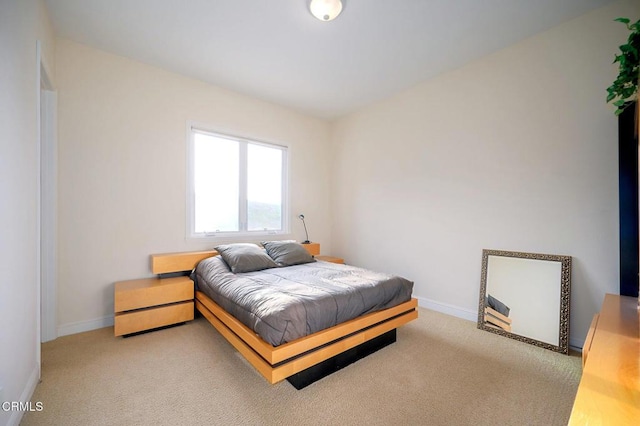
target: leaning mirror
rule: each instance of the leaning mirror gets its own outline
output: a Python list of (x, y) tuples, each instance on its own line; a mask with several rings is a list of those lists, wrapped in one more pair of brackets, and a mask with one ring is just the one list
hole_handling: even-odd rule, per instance
[(491, 250), (483, 250), (478, 320), (478, 328), (568, 355), (569, 313), (571, 265), (571, 256), (566, 256)]

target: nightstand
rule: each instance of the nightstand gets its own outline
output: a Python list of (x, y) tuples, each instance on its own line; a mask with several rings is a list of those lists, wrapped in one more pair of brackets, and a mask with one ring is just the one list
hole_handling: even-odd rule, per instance
[(336, 257), (330, 256), (321, 255), (317, 255), (316, 257), (315, 255), (315, 259), (328, 262), (340, 264), (344, 264), (344, 259)]
[(302, 244), (305, 249), (318, 260), (335, 263), (344, 264), (344, 259), (336, 257), (330, 256), (320, 255), (320, 243), (310, 243)]
[(320, 252), (320, 244), (311, 242), (312, 243), (303, 243), (302, 245), (310, 254), (314, 256), (319, 254)]
[(190, 277), (163, 278), (149, 278), (116, 282), (114, 288), (114, 336), (124, 335), (188, 321), (194, 319), (194, 284)]

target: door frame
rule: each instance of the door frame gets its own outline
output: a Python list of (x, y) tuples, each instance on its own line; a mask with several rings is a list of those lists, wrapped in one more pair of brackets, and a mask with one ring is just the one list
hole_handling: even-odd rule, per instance
[(37, 123), (38, 177), (37, 181), (38, 245), (36, 264), (39, 281), (38, 288), (39, 292), (38, 349), (41, 343), (57, 338), (57, 181), (57, 94), (54, 89), (52, 76), (43, 53), (41, 41), (37, 41), (37, 82), (38, 86), (37, 105)]

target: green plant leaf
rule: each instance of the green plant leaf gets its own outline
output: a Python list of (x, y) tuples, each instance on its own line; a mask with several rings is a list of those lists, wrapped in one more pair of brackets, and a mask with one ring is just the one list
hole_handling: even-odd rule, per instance
[(615, 112), (617, 116), (629, 105), (631, 100), (635, 100), (638, 93), (638, 86), (640, 75), (640, 20), (631, 24), (629, 18), (616, 18), (614, 21), (625, 24), (630, 31), (627, 43), (619, 46), (619, 52), (615, 54), (613, 64), (618, 64), (618, 75), (611, 85), (607, 89), (607, 103), (611, 102), (617, 107)]

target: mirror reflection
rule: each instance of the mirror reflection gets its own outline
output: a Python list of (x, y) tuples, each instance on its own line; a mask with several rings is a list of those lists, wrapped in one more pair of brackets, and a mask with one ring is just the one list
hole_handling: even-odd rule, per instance
[(479, 328), (559, 352), (568, 353), (568, 329), (571, 256), (565, 256), (491, 250), (483, 250), (482, 274), (478, 323)]

